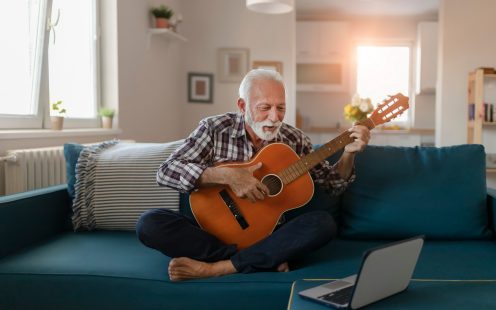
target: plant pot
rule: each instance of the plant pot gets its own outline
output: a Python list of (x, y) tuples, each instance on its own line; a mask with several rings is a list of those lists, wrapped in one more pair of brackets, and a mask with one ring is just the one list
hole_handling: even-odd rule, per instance
[(62, 130), (63, 127), (64, 117), (60, 116), (51, 116), (51, 129), (54, 130)]
[(169, 19), (163, 18), (156, 18), (156, 28), (169, 28), (170, 26), (170, 24)]
[(102, 128), (107, 129), (112, 129), (113, 118), (112, 117), (108, 117), (102, 116)]

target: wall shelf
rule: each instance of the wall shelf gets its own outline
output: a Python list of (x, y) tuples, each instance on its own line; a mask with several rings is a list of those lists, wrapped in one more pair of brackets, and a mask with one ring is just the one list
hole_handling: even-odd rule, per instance
[[(486, 153), (488, 148), (494, 150), (494, 147), (487, 147), (490, 145), (494, 146), (494, 143), (488, 143), (488, 136), (484, 137), (484, 129), (492, 129), (496, 126), (496, 122), (488, 122), (484, 115), (484, 103), (494, 103), (494, 93), (490, 96), (486, 96), (490, 93), (485, 89), (487, 86), (485, 82), (489, 79), (496, 79), (496, 74), (492, 73), (486, 73), (482, 67), (469, 73), (468, 80), (468, 110), (467, 133), (467, 143), (472, 144), (483, 144), (486, 148)], [(494, 132), (490, 130), (491, 135), (489, 140), (494, 140)]]
[(151, 37), (155, 35), (162, 37), (168, 41), (172, 41), (187, 42), (188, 40), (183, 36), (179, 34), (178, 33), (166, 28), (149, 28), (147, 34), (147, 49), (150, 49)]

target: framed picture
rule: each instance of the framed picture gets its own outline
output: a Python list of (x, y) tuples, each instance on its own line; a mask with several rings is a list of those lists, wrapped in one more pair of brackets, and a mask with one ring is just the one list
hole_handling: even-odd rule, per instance
[(212, 103), (213, 99), (213, 74), (205, 73), (188, 73), (188, 101), (191, 102)]
[(278, 72), (282, 75), (283, 75), (283, 66), (282, 62), (278, 61), (253, 61), (252, 66), (253, 69), (259, 69), (257, 68), (274, 70)]
[(218, 76), (219, 82), (240, 82), (244, 76), (248, 72), (249, 64), (249, 49), (245, 48), (219, 48), (218, 51)]

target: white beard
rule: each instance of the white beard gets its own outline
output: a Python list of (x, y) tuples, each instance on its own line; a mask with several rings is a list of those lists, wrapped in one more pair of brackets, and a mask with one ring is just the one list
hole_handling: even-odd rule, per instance
[[(268, 141), (274, 139), (278, 135), (282, 122), (279, 121), (275, 123), (269, 120), (267, 120), (259, 122), (255, 122), (252, 117), (251, 113), (248, 107), (247, 107), (245, 115), (245, 119), (246, 123), (250, 126), (255, 133), (260, 139)], [(272, 126), (276, 127), (274, 131), (269, 131), (265, 132), (263, 129), (264, 126), (267, 126), (272, 127)]]

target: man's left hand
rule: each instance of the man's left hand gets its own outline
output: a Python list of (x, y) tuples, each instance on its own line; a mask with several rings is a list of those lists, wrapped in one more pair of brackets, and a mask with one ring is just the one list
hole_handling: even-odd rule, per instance
[(351, 132), (350, 137), (354, 139), (354, 142), (351, 143), (346, 146), (344, 150), (345, 152), (352, 153), (360, 152), (364, 150), (370, 139), (370, 133), (369, 129), (365, 126), (361, 125), (354, 125), (347, 131)]

